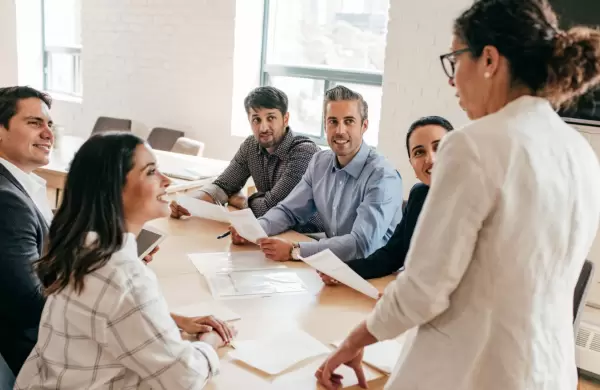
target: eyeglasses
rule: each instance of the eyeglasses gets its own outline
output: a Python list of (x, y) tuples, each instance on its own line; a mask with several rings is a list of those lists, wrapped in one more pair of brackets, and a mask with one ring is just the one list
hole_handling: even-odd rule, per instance
[(470, 51), (469, 47), (460, 49), (440, 56), (440, 60), (445, 73), (450, 79), (453, 79), (455, 75), (455, 67), (457, 60), (457, 56), (463, 53)]

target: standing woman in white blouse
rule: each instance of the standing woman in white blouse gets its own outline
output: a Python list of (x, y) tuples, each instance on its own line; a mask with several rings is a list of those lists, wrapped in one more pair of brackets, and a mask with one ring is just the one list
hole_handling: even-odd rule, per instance
[(75, 155), (67, 177), (63, 200), (50, 227), (46, 253), (34, 266), (48, 297), (41, 316), (38, 341), (17, 377), (15, 389), (63, 389), (68, 390), (91, 389), (200, 389), (212, 375), (218, 374), (219, 362), (215, 349), (226, 344), (235, 332), (224, 323), (211, 318), (208, 322), (216, 331), (200, 334), (198, 342), (184, 341), (159, 288), (156, 276), (138, 257), (136, 238), (145, 223), (153, 219), (170, 215), (168, 203), (164, 198), (169, 181), (158, 169), (155, 157), (143, 140), (130, 133), (103, 133), (91, 137)]
[(539, 390), (569, 390), (577, 388), (572, 308), (574, 289), (585, 259), (598, 230), (600, 211), (600, 169), (597, 158), (586, 140), (559, 118), (554, 109), (600, 84), (600, 31), (581, 27), (561, 32), (555, 14), (545, 0), (479, 0), (455, 20), (452, 52), (441, 57), (451, 85), (456, 87), (459, 103), (474, 122), (446, 137), (440, 147), (431, 188), (415, 232), (404, 271), (391, 283), (369, 317), (355, 329), (315, 374), (327, 389), (339, 388), (340, 378), (334, 371), (343, 363), (353, 367), (362, 385), (366, 385), (360, 364), (364, 347), (377, 341), (395, 338), (413, 327), (418, 327), (414, 341), (388, 382), (387, 388), (397, 390)]

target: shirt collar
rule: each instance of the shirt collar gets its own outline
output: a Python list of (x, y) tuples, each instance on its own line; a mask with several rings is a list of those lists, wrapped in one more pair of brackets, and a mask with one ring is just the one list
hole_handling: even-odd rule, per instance
[[(282, 159), (283, 159), (287, 156), (290, 149), (293, 143), (295, 136), (289, 126), (285, 130), (286, 132), (281, 141), (272, 154)], [(265, 155), (271, 154), (264, 148), (259, 144), (259, 152)]]
[(46, 181), (40, 177), (32, 173), (27, 173), (22, 170), (12, 163), (0, 157), (0, 162), (15, 178), (25, 189), (30, 195), (36, 192), (42, 188), (46, 188)]
[(341, 171), (345, 171), (351, 176), (357, 180), (365, 165), (371, 150), (369, 146), (363, 140), (360, 148), (358, 152), (348, 164), (344, 167), (340, 168), (335, 154), (333, 154), (333, 166), (332, 171), (334, 172), (339, 170)]
[[(118, 251), (126, 254), (128, 258), (138, 258), (137, 251), (137, 243), (136, 236), (132, 233), (128, 232), (124, 234), (123, 243), (123, 247)], [(85, 241), (85, 246), (92, 245), (98, 238), (97, 232), (93, 231), (87, 233)]]

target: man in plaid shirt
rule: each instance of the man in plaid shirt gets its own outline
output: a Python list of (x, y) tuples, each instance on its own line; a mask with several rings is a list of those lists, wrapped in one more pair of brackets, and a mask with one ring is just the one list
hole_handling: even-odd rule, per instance
[[(287, 95), (274, 87), (267, 86), (254, 89), (245, 99), (244, 104), (253, 133), (243, 143), (228, 167), (213, 183), (202, 188), (197, 195), (199, 199), (213, 203), (223, 204), (227, 203), (240, 209), (250, 208), (256, 217), (262, 216), (286, 197), (298, 183), (304, 174), (313, 155), (320, 150), (316, 144), (307, 137), (294, 134), (288, 125), (289, 116)], [(324, 232), (324, 226), (319, 215), (315, 214), (307, 224), (294, 227), (297, 231), (304, 233)], [(253, 180), (258, 191), (249, 197), (239, 194), (250, 176)], [(174, 201), (171, 206), (172, 217), (177, 218), (190, 213)]]

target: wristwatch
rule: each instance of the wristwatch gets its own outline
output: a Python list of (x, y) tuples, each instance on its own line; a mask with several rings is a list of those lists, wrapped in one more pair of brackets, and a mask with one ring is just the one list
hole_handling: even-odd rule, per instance
[(299, 260), (301, 259), (300, 254), (300, 246), (298, 242), (293, 242), (292, 244), (292, 248), (290, 254), (291, 259), (294, 260)]

